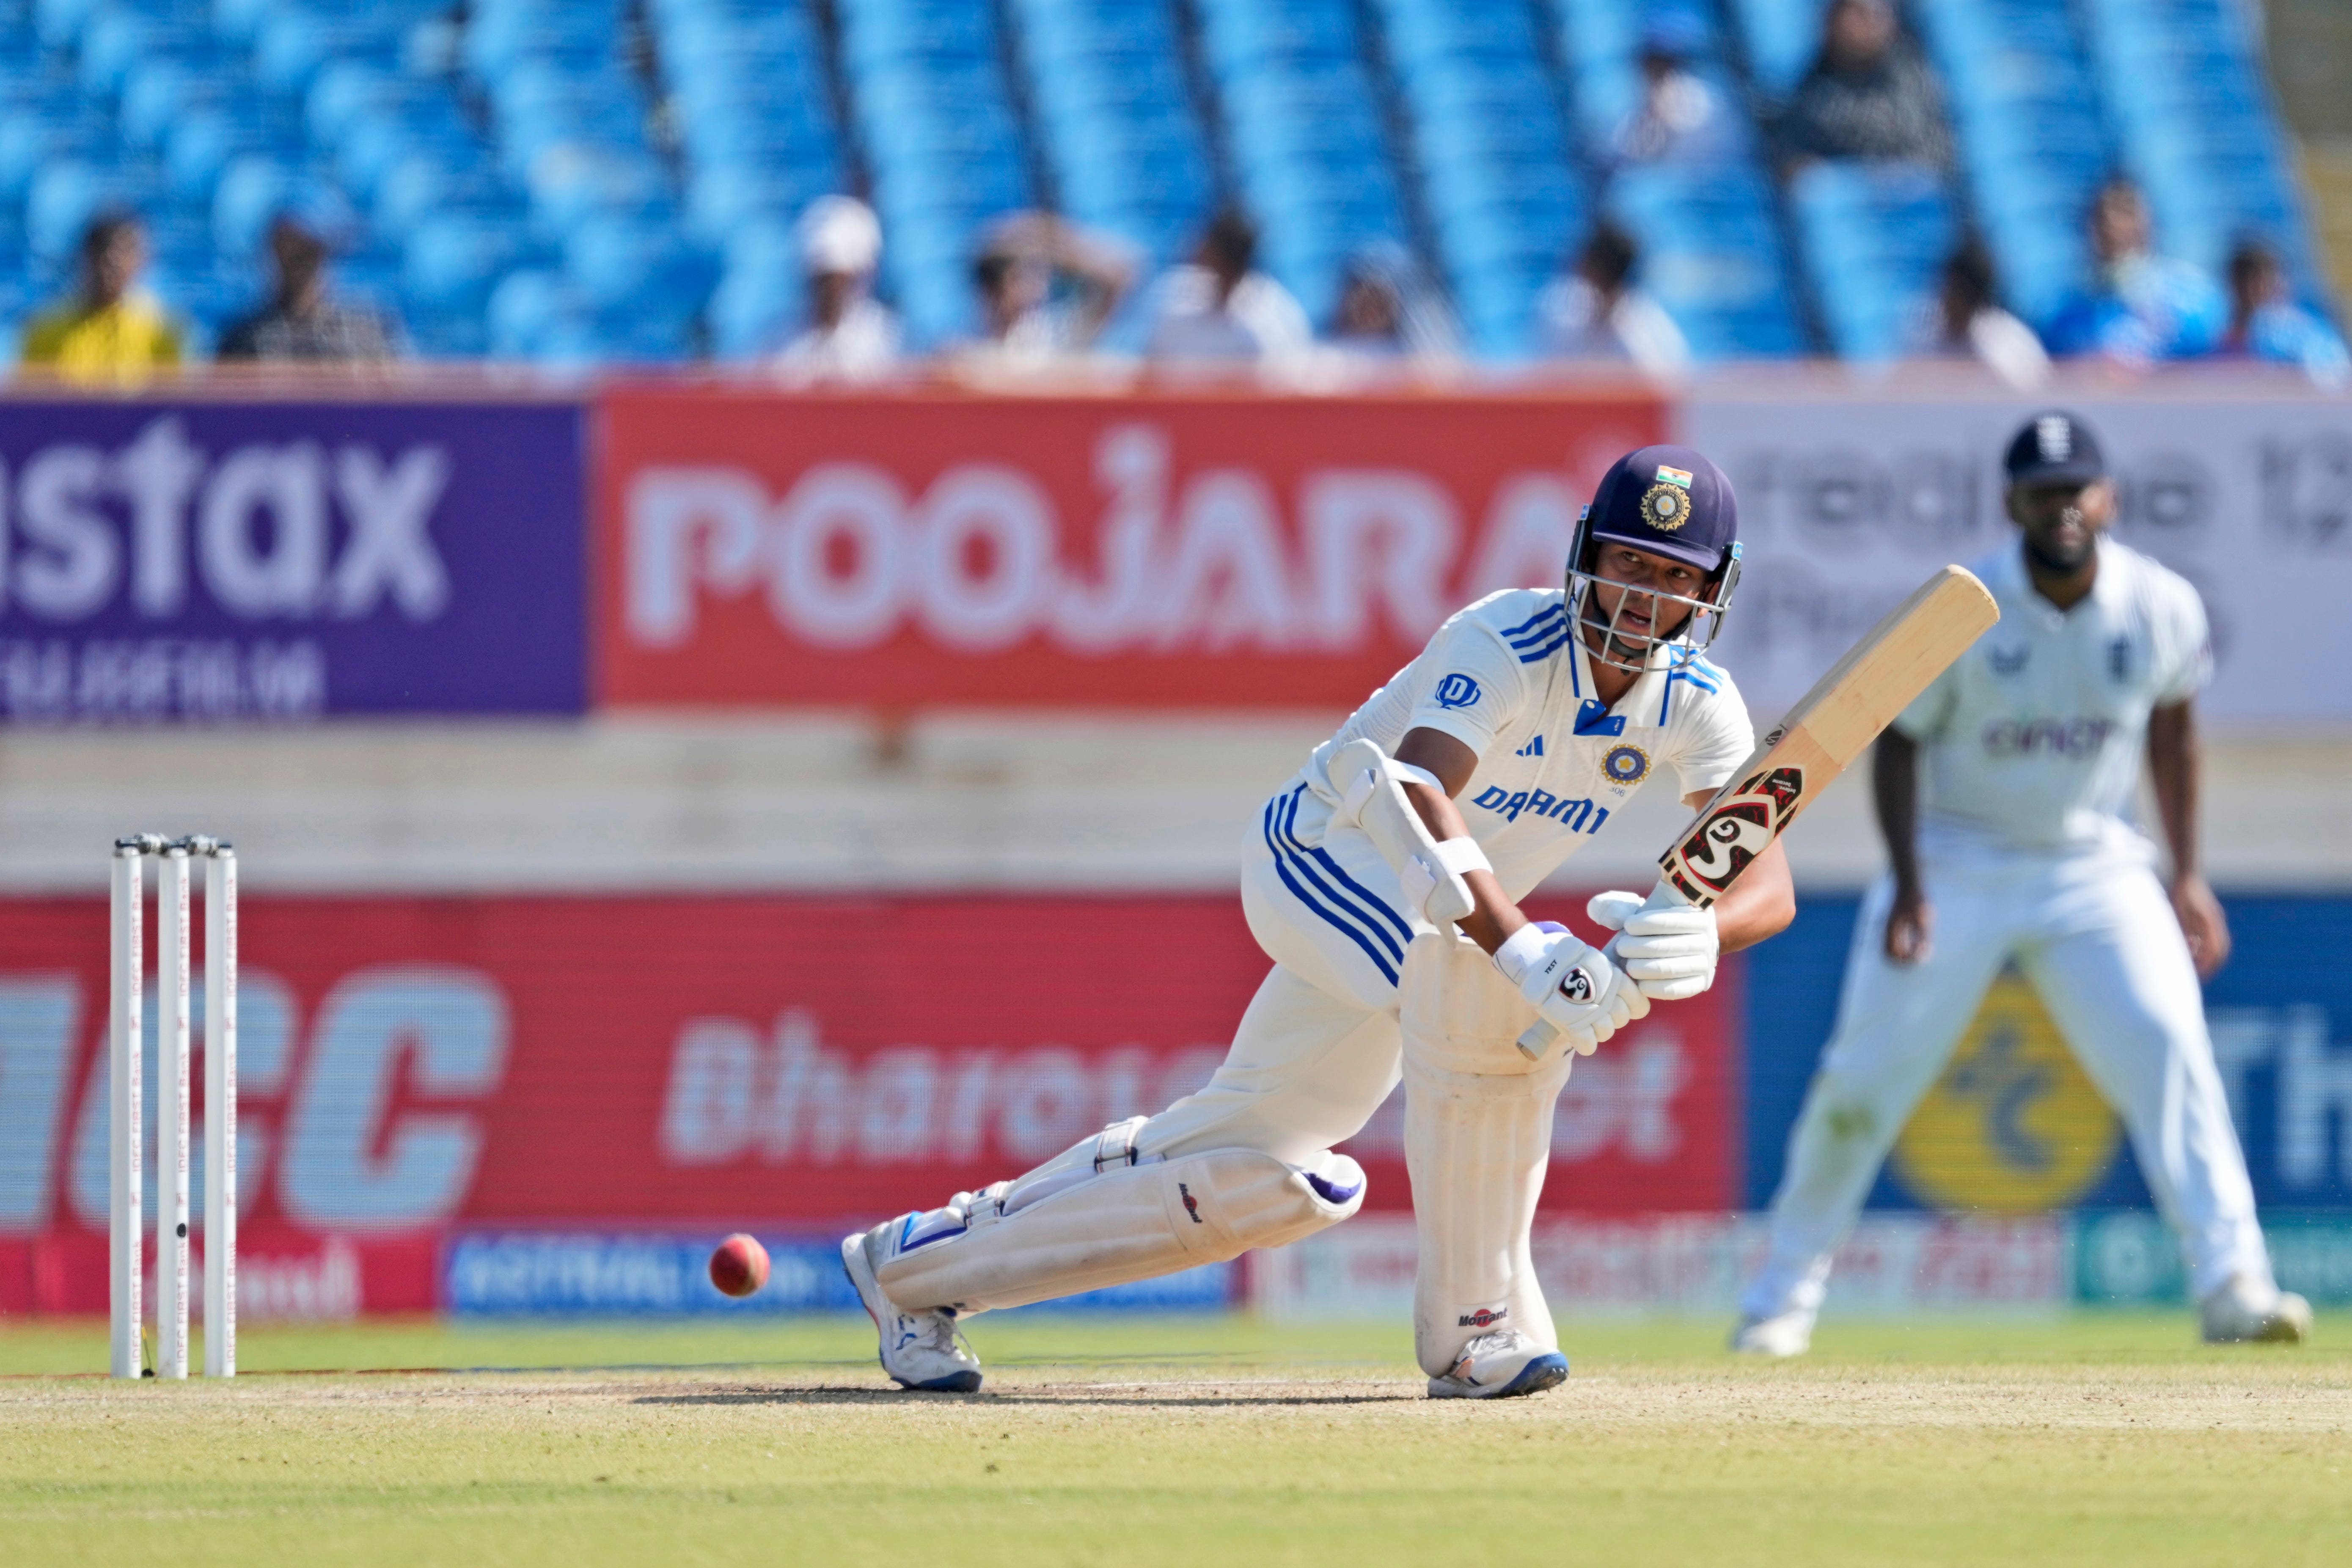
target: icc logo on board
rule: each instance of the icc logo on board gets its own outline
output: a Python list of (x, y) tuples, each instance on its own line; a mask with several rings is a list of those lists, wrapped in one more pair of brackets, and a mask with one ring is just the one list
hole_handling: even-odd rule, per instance
[(2106, 1174), (2120, 1142), (2120, 1126), (2077, 1062), (2028, 982), (2012, 969), (1996, 980), (1954, 1055), (1900, 1135), (1893, 1157), (1902, 1183), (1921, 1201), (1940, 1208), (2016, 1213), (2039, 1212), (2076, 1203)]

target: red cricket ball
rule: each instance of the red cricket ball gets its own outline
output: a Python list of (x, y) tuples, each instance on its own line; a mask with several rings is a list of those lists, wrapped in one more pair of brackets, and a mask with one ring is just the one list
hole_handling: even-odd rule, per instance
[(770, 1275), (770, 1257), (759, 1240), (747, 1234), (738, 1233), (726, 1237), (710, 1257), (709, 1272), (714, 1286), (724, 1294), (737, 1298), (750, 1297), (764, 1286)]

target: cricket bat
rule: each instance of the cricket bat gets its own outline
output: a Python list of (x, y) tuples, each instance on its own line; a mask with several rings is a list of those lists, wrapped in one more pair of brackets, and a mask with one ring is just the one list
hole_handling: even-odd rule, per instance
[[(1978, 578), (1959, 565), (1947, 565), (1895, 608), (1820, 679), (1660, 858), (1662, 882), (1693, 905), (1706, 909), (1720, 899), (1808, 805), (1869, 747), (1890, 722), (2000, 617), (1994, 599)], [(1521, 1037), (1520, 1047), (1533, 1058), (1549, 1047), (1552, 1026), (1540, 1021)]]

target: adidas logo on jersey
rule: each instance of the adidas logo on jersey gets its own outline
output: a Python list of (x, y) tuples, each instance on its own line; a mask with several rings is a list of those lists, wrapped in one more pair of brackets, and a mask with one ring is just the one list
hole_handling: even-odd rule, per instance
[(1532, 757), (1542, 757), (1545, 753), (1542, 735), (1537, 734), (1528, 745), (1517, 750), (1515, 754), (1522, 758)]

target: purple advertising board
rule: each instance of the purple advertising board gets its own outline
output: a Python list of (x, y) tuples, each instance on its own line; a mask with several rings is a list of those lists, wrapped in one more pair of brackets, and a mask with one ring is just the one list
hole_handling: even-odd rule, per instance
[(583, 411), (575, 404), (538, 402), (121, 400), (0, 400), (0, 721), (299, 721), (356, 713), (579, 713), (585, 709)]

